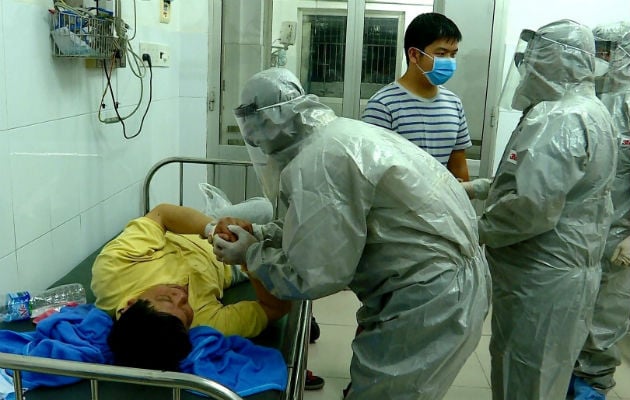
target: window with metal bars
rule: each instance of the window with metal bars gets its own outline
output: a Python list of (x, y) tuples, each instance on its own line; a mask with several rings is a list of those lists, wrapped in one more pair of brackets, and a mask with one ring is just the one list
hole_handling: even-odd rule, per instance
[[(307, 92), (324, 97), (343, 97), (343, 83), (344, 77), (347, 17), (340, 15), (324, 15), (304, 14), (302, 22), (303, 35), (302, 52), (302, 80)], [(398, 60), (397, 56), (399, 43), (400, 17), (380, 17), (366, 16), (364, 25), (361, 80), (361, 98), (367, 99), (381, 87), (395, 80)]]

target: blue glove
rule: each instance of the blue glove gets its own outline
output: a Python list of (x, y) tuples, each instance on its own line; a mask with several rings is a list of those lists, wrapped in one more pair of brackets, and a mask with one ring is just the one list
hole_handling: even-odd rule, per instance
[(228, 229), (237, 236), (237, 241), (232, 242), (222, 239), (218, 234), (213, 236), (213, 247), (215, 255), (219, 261), (234, 265), (241, 264), (245, 264), (245, 261), (247, 250), (252, 244), (258, 242), (258, 239), (244, 229), (237, 225), (229, 225)]

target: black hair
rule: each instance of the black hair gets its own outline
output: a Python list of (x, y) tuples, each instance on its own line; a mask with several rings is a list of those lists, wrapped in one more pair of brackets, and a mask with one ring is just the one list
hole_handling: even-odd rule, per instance
[(126, 310), (114, 324), (108, 338), (108, 343), (114, 356), (114, 364), (124, 366), (158, 370), (179, 371), (179, 362), (189, 354), (192, 348), (187, 329), (179, 318), (167, 313), (156, 311), (148, 300), (138, 300)]
[(423, 51), (428, 46), (439, 39), (453, 40), (459, 43), (462, 39), (462, 35), (456, 24), (453, 21), (442, 14), (432, 12), (418, 15), (412, 21), (409, 25), (405, 33), (404, 40), (404, 47), (407, 64), (409, 64), (408, 50), (412, 47), (417, 48)]

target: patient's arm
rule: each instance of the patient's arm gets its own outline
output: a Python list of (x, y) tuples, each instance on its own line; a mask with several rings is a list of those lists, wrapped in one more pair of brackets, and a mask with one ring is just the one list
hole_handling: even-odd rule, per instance
[(207, 216), (197, 210), (187, 207), (163, 203), (152, 209), (146, 216), (155, 221), (169, 231), (181, 234), (198, 234), (203, 235), (207, 224), (215, 220), (211, 217)]
[[(259, 280), (250, 275), (250, 281), (255, 291), (259, 303), (262, 307), (269, 320), (270, 321), (274, 321), (279, 319), (289, 312), (291, 308), (291, 301), (283, 300), (277, 298), (267, 291)], [(247, 272), (246, 266), (243, 266), (244, 271)]]
[[(262, 284), (259, 280), (252, 276), (248, 273), (246, 265), (242, 265), (242, 269), (248, 274), (251, 283), (255, 291), (259, 303), (262, 307), (270, 321), (274, 321), (279, 319), (290, 311), (291, 305), (291, 301), (281, 300), (272, 295)], [(248, 221), (239, 218), (223, 217), (218, 220), (214, 233), (226, 240), (233, 241), (238, 239), (232, 232), (227, 229), (228, 225), (237, 225), (253, 234), (252, 224)]]

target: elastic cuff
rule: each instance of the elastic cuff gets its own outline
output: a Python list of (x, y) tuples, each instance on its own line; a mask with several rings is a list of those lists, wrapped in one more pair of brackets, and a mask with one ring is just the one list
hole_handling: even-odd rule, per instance
[(252, 224), (252, 228), (253, 234), (259, 242), (264, 240), (262, 225), (254, 224)]
[(203, 237), (207, 239), (209, 237), (213, 234), (216, 224), (215, 222), (211, 222), (207, 224), (204, 229)]

